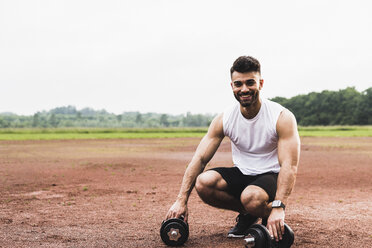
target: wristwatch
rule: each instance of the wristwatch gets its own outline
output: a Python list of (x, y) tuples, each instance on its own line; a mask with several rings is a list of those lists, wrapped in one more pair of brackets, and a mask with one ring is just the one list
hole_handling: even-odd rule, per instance
[(284, 211), (285, 209), (285, 205), (279, 200), (274, 200), (272, 203), (272, 208), (283, 208)]

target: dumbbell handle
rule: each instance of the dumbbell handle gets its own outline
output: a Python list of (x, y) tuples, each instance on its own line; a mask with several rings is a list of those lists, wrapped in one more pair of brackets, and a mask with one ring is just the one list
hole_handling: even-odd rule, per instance
[(245, 246), (246, 248), (250, 248), (255, 246), (255, 238), (253, 237), (248, 237), (244, 239), (246, 245)]

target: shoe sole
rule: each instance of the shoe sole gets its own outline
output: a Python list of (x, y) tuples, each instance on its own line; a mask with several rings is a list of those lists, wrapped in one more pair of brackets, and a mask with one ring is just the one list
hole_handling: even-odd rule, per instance
[(240, 235), (232, 234), (228, 234), (227, 237), (230, 238), (242, 238), (246, 236), (244, 235)]

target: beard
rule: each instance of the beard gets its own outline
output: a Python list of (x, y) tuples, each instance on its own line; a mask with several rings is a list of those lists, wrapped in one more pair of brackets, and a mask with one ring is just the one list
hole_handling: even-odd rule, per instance
[[(243, 107), (249, 107), (256, 103), (259, 97), (259, 91), (251, 91), (247, 93), (234, 93), (234, 95), (236, 99), (240, 104)], [(250, 96), (250, 99), (242, 99), (242, 96)]]

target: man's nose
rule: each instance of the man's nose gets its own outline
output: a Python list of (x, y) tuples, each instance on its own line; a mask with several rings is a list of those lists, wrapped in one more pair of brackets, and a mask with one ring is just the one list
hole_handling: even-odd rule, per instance
[(241, 92), (249, 92), (250, 89), (249, 88), (246, 84), (243, 84), (242, 87)]

